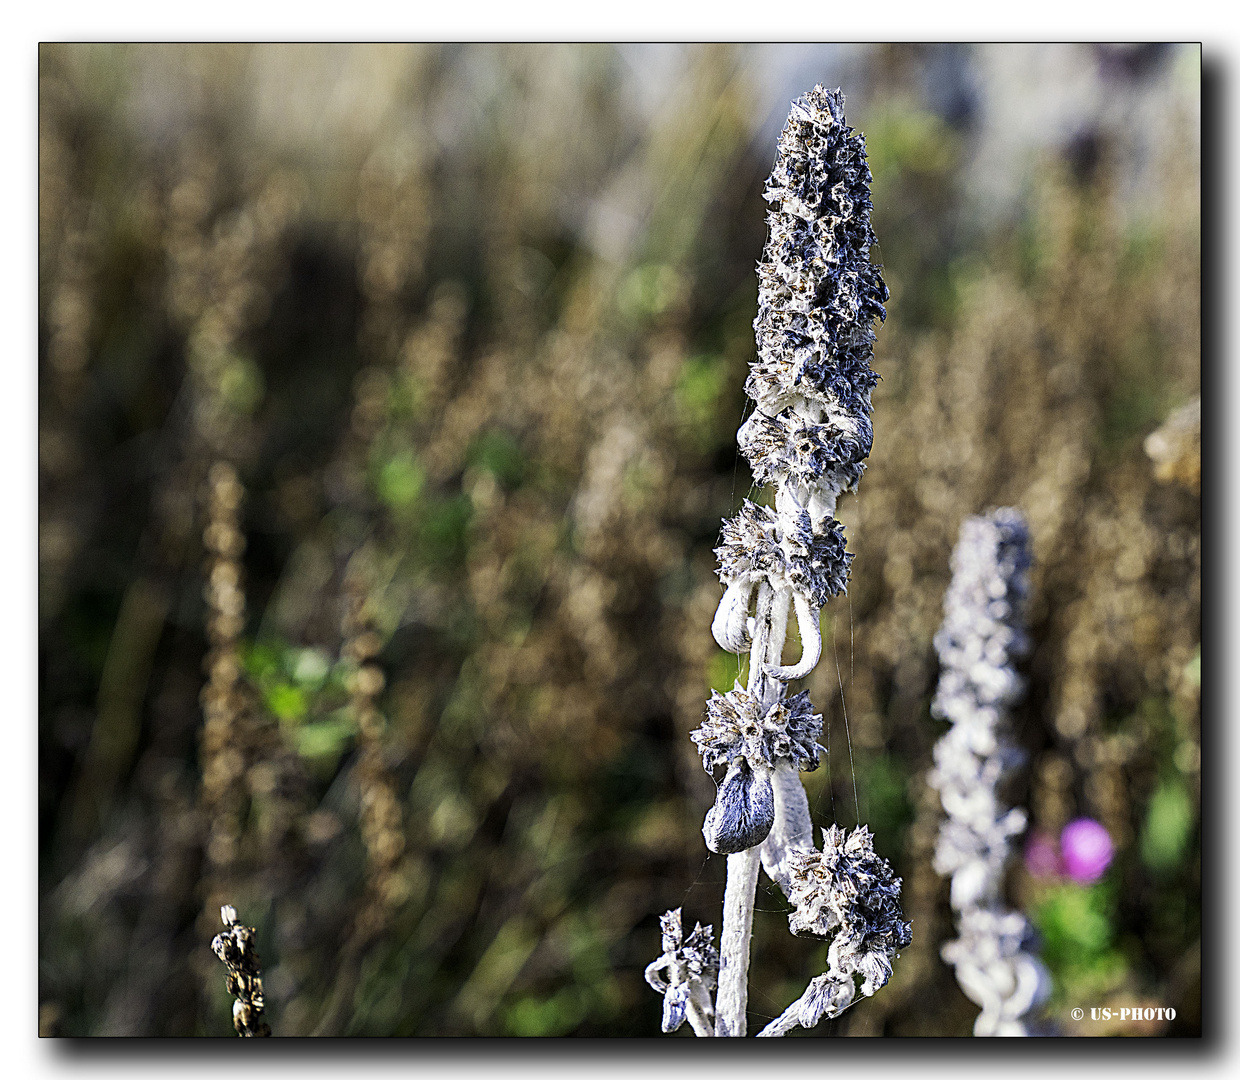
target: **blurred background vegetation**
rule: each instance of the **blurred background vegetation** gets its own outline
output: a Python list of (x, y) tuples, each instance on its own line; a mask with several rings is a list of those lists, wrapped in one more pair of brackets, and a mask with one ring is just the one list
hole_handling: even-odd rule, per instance
[[(937, 953), (952, 931), (946, 884), (929, 867), (940, 809), (924, 778), (943, 725), (928, 714), (937, 671), (932, 645), (960, 519), (1008, 503), (1028, 516), (1035, 550), (1029, 692), (1015, 719), (1029, 760), (1010, 796), (1049, 837), (1076, 815), (1097, 817), (1116, 842), (1117, 858), (1097, 885), (1048, 882), (1014, 866), (1008, 896), (1036, 920), (1056, 985), (1052, 1021), (1074, 1003), (1174, 1006), (1170, 1035), (1200, 1033), (1200, 426), (1166, 421), (1200, 394), (1200, 50), (1195, 46), (70, 46), (43, 46), (39, 74), (39, 599), (40, 1027), (46, 1034), (230, 1035), (229, 1000), (209, 944), (225, 901), (257, 928), (275, 1034), (656, 1036), (662, 1002), (643, 982), (665, 908), (718, 925), (725, 868), (699, 834), (714, 789), (689, 741), (711, 687), (730, 687), (738, 662), (712, 642), (717, 529), (752, 487), (736, 449), (765, 226), (761, 189), (790, 100), (819, 82), (841, 88), (870, 148), (877, 237), (892, 297), (876, 349), (875, 448), (859, 492), (840, 506), (855, 560), (850, 590), (824, 612), (824, 660), (806, 684), (826, 722), (830, 764), (806, 778), (818, 823), (866, 821), (901, 876), (915, 937), (885, 990), (807, 1036), (969, 1034), (975, 1013)], [(788, 936), (783, 899), (763, 878), (756, 921), (750, 1023), (778, 1014), (824, 966), (821, 947)]]

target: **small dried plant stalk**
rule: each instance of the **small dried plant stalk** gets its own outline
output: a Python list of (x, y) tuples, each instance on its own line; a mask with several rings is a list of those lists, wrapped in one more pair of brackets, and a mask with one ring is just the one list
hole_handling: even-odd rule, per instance
[(351, 559), (345, 578), (342, 656), (356, 666), (350, 680), (350, 705), (358, 726), (359, 744), (360, 828), (367, 856), (368, 894), (372, 903), (367, 906), (364, 921), (372, 922), (375, 933), (386, 923), (387, 916), (408, 894), (398, 868), (406, 843), (397, 784), (385, 759), (385, 720), (378, 703), (386, 681), (383, 670), (375, 661), (384, 641), (376, 626), (369, 593), (381, 591), (382, 585), (370, 564), (376, 562), (373, 553), (364, 548)]
[(678, 1030), (687, 1018), (696, 1035), (706, 1037), (714, 1036), (712, 993), (716, 986), (719, 963), (719, 954), (713, 943), (713, 927), (697, 924), (687, 940), (683, 938), (682, 913), (680, 908), (667, 911), (660, 919), (663, 954), (645, 969), (645, 978), (649, 985), (664, 996), (663, 1032), (670, 1033)]
[(1024, 690), (1014, 661), (1029, 649), (1023, 626), (1029, 558), (1027, 525), (1018, 511), (1004, 507), (985, 516), (965, 519), (952, 560), (953, 578), (944, 601), (944, 622), (933, 640), (941, 662), (941, 675), (931, 714), (952, 724), (936, 745), (928, 783), (939, 791), (945, 815), (936, 847), (934, 865), (938, 874), (951, 876), (951, 904), (956, 913), (959, 938), (942, 946), (942, 958), (954, 967), (960, 987), (982, 1010), (975, 1024), (974, 1035), (1027, 1035), (1023, 1017), (1049, 990), (1048, 974), (1028, 948), (1031, 932), (1025, 917), (1002, 906), (1002, 882), (1011, 840), (1025, 830), (1025, 811), (1001, 805), (998, 786), (1023, 757), (1008, 733), (1007, 712)]
[(200, 697), (205, 720), (201, 738), (203, 773), (201, 796), (209, 821), (206, 856), (213, 873), (225, 872), (236, 862), (242, 827), (244, 756), (241, 727), (244, 707), (239, 639), (245, 625), (246, 600), (241, 556), (245, 547), (241, 509), (245, 491), (234, 466), (225, 460), (214, 463), (207, 478), (208, 520), (202, 537), (207, 553), (204, 594), (207, 605), (207, 634), (211, 647), (207, 662), (209, 677)]
[[(796, 1023), (833, 1015), (854, 999), (852, 952), (844, 946), (845, 927), (865, 938), (868, 967), (860, 973), (863, 994), (873, 993), (889, 977), (891, 954), (909, 941), (908, 926), (898, 919), (899, 880), (873, 852), (867, 829), (826, 839), (851, 857), (865, 848), (873, 865), (867, 874), (831, 874), (803, 880), (801, 857), (829, 857), (815, 849), (807, 799), (797, 773), (818, 767), (822, 717), (814, 713), (807, 692), (787, 697), (787, 682), (809, 675), (821, 656), (821, 606), (845, 590), (852, 558), (834, 512), (839, 494), (856, 488), (872, 445), (870, 394), (878, 378), (870, 367), (876, 319), (884, 319), (887, 292), (879, 266), (869, 261), (872, 233), (864, 137), (845, 124), (842, 92), (818, 87), (793, 103), (767, 186), (769, 236), (759, 268), (759, 311), (754, 323), (757, 355), (745, 387), (756, 409), (738, 432), (738, 445), (750, 463), (756, 481), (775, 486), (774, 508), (744, 500), (740, 512), (722, 527), (719, 576), (725, 590), (711, 629), (724, 650), (751, 653), (748, 681), (710, 699), (705, 723), (692, 735), (707, 770), (725, 770), (702, 830), (709, 849), (728, 856), (714, 1033), (720, 1036), (745, 1035), (749, 946), (759, 864), (795, 902), (810, 906), (851, 902), (884, 910), (889, 923), (878, 936), (843, 918), (831, 924), (832, 969), (806, 991), (814, 1002), (797, 1012), (799, 1020), (763, 1034), (782, 1034)], [(785, 666), (782, 656), (790, 617), (796, 617), (803, 647), (799, 661)]]
[(265, 1006), (260, 962), (256, 946), (256, 931), (251, 927), (238, 923), (236, 909), (229, 905), (221, 907), (221, 918), (226, 930), (216, 935), (211, 944), (212, 950), (227, 968), (226, 985), (228, 992), (235, 997), (233, 1008), (233, 1022), (238, 1035), (245, 1037), (264, 1037), (272, 1035), (270, 1028), (263, 1018)]

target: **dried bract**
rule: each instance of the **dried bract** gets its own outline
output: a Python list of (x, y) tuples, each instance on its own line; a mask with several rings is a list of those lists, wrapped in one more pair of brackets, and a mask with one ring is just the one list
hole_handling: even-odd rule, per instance
[(719, 787), (715, 802), (707, 814), (702, 829), (708, 849), (720, 854), (734, 854), (760, 845), (770, 832), (774, 823), (774, 796), (769, 769), (755, 770), (743, 756), (734, 762)]
[(847, 834), (836, 824), (823, 831), (823, 849), (800, 852), (791, 855), (792, 892), (789, 898), (796, 908), (790, 917), (790, 929), (795, 935), (830, 938), (832, 967), (847, 972), (857, 971), (866, 978), (862, 991), (867, 997), (885, 983), (887, 975), (880, 975), (883, 968), (890, 974), (890, 956), (911, 942), (911, 926), (903, 921), (899, 901), (902, 880), (895, 876), (890, 863), (874, 851), (872, 835), (864, 824)]

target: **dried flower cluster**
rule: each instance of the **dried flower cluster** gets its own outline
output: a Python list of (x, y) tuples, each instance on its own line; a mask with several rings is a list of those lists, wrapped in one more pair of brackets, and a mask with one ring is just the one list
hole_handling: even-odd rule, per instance
[(761, 1036), (782, 1035), (796, 1026), (812, 1027), (822, 1019), (837, 1016), (860, 995), (869, 997), (886, 984), (892, 973), (892, 956), (911, 943), (911, 926), (903, 920), (900, 904), (901, 879), (894, 876), (891, 865), (874, 851), (870, 832), (864, 825), (847, 834), (835, 824), (823, 832), (823, 850), (794, 851), (790, 857), (792, 881), (788, 899), (797, 907), (789, 921), (793, 934), (829, 938), (828, 971), (812, 980), (804, 994), (761, 1032)]
[(263, 1018), (265, 1004), (260, 961), (257, 950), (255, 929), (237, 922), (237, 911), (230, 905), (224, 905), (220, 912), (225, 931), (215, 936), (211, 943), (212, 950), (228, 970), (226, 985), (228, 992), (236, 998), (232, 1011), (234, 1025), (238, 1034), (244, 1037), (262, 1037), (271, 1035), (270, 1027)]
[[(719, 576), (725, 590), (711, 629), (721, 648), (751, 655), (748, 685), (712, 695), (704, 723), (692, 734), (706, 769), (727, 768), (702, 830), (709, 849), (729, 856), (714, 1035), (744, 1035), (749, 940), (759, 860), (798, 908), (792, 917), (793, 933), (813, 931), (832, 939), (829, 972), (812, 982), (804, 997), (762, 1034), (775, 1035), (841, 1012), (855, 997), (854, 973), (867, 997), (885, 984), (891, 973), (891, 956), (912, 939), (898, 908), (900, 881), (874, 852), (868, 830), (860, 828), (847, 837), (835, 826), (824, 837), (824, 851), (815, 850), (807, 800), (797, 772), (817, 768), (822, 717), (813, 712), (807, 691), (786, 698), (786, 683), (810, 674), (821, 654), (820, 610), (829, 598), (845, 591), (852, 558), (834, 512), (839, 494), (856, 488), (872, 444), (870, 394), (878, 379), (870, 367), (876, 318), (884, 319), (887, 291), (879, 267), (869, 261), (872, 233), (864, 138), (844, 123), (843, 94), (818, 87), (794, 103), (767, 187), (769, 237), (759, 269), (759, 310), (754, 325), (758, 355), (744, 388), (757, 407), (736, 436), (758, 482), (775, 485), (774, 509), (745, 500), (739, 513), (722, 527)], [(782, 664), (788, 617), (795, 608), (803, 654), (795, 665)]]
[(788, 699), (780, 698), (767, 708), (748, 692), (738, 687), (724, 694), (714, 693), (707, 705), (707, 719), (691, 736), (700, 751), (707, 772), (720, 765), (728, 767), (717, 801), (708, 814), (703, 830), (708, 846), (716, 852), (729, 853), (744, 850), (765, 840), (774, 822), (775, 804), (771, 776), (781, 763), (810, 772), (817, 767), (819, 754), (824, 750), (815, 742), (821, 731), (822, 717), (813, 713), (807, 691)]
[(952, 560), (953, 578), (944, 601), (944, 621), (934, 640), (943, 668), (931, 713), (953, 724), (936, 745), (929, 784), (939, 791), (946, 817), (939, 834), (934, 861), (936, 872), (952, 876), (951, 905), (956, 912), (960, 937), (942, 948), (943, 959), (954, 966), (962, 990), (983, 1009), (973, 1028), (976, 1035), (1025, 1035), (1023, 1017), (1050, 989), (1039, 962), (1025, 948), (1030, 928), (1022, 915), (1002, 907), (1003, 874), (1011, 840), (1025, 830), (1026, 816), (1021, 808), (1004, 809), (998, 791), (1001, 781), (1024, 758), (1006, 732), (1007, 709), (1020, 697), (1024, 684), (1013, 664), (1028, 648), (1023, 622), (1028, 589), (1029, 537), (1023, 517), (1015, 509), (1001, 508), (985, 516), (965, 519)]
[(713, 927), (697, 924), (687, 940), (683, 938), (682, 911), (678, 908), (667, 912), (660, 919), (663, 954), (646, 968), (645, 977), (649, 985), (664, 996), (663, 1031), (669, 1033), (676, 1031), (688, 1018), (697, 1035), (713, 1036), (713, 1005), (710, 994), (715, 990), (719, 964), (719, 954), (713, 943)]
[(359, 746), (360, 830), (367, 857), (369, 893), (383, 904), (395, 908), (409, 892), (397, 868), (405, 846), (401, 807), (392, 774), (384, 759), (385, 718), (378, 702), (385, 685), (385, 674), (374, 660), (384, 642), (366, 605), (367, 585), (361, 559), (355, 558), (345, 579), (345, 609), (341, 624), (343, 656), (357, 665), (349, 680), (350, 707), (357, 725)]

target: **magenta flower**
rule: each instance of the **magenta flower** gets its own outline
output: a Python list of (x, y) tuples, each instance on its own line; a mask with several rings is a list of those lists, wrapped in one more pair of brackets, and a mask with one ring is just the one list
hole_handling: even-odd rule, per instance
[(1061, 835), (1061, 849), (1063, 862), (1069, 876), (1080, 884), (1092, 883), (1102, 875), (1111, 862), (1114, 849), (1109, 835), (1103, 826), (1093, 819), (1083, 818), (1072, 821), (1066, 826)]

